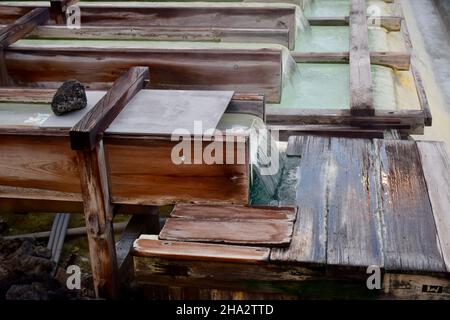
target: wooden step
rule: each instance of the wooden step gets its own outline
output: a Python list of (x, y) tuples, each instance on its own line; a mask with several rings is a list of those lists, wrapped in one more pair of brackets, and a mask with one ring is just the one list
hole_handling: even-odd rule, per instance
[(132, 256), (159, 258), (182, 260), (192, 260), (213, 261), (243, 263), (259, 263), (268, 261), (271, 249), (258, 247), (239, 246), (186, 242), (172, 241), (163, 241), (149, 238), (146, 236), (142, 236), (133, 243)]

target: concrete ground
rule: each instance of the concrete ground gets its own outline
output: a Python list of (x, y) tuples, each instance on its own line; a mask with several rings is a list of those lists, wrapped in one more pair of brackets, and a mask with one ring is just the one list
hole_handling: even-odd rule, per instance
[(423, 78), (426, 92), (428, 97), (433, 118), (433, 126), (425, 129), (425, 136), (415, 136), (414, 139), (420, 139), (441, 141), (445, 141), (450, 151), (450, 35), (446, 27), (442, 16), (434, 5), (432, 0), (401, 0), (403, 10), (417, 58), (419, 70)]

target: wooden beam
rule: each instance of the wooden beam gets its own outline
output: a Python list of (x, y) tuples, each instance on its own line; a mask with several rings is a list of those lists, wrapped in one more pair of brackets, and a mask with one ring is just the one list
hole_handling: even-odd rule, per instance
[(103, 132), (110, 124), (135, 94), (144, 87), (144, 81), (149, 78), (149, 72), (147, 67), (133, 67), (117, 80), (106, 94), (70, 131), (71, 145), (73, 150), (82, 150), (84, 149), (93, 150)]
[[(411, 62), (411, 57), (409, 53), (397, 52), (371, 52), (370, 54), (371, 64), (385, 66), (390, 67), (397, 70), (410, 70)], [(349, 62), (349, 52), (292, 52), (291, 54), (296, 62), (301, 63), (343, 63), (345, 64)]]
[(350, 52), (349, 56), (350, 72), (350, 108), (353, 115), (374, 115), (375, 111), (373, 104), (373, 96), (370, 57), (368, 45), (368, 29), (366, 15), (366, 4), (365, 0), (351, 0), (349, 24), (350, 28)]
[[(315, 17), (307, 18), (311, 26), (349, 26), (349, 17), (347, 16), (345, 17)], [(379, 17), (374, 17), (369, 21), (374, 21), (375, 23), (379, 23), (380, 26), (384, 28), (388, 31), (401, 31), (401, 25), (402, 17), (394, 16), (381, 16)]]
[(49, 10), (46, 8), (36, 8), (31, 11), (15, 21), (14, 23), (10, 24), (4, 28), (0, 32), (0, 48), (4, 49), (8, 47), (13, 43), (20, 39), (32, 31), (37, 25), (43, 24), (47, 22), (49, 18)]
[(113, 208), (110, 201), (107, 172), (104, 150), (102, 141), (101, 140), (93, 150), (81, 150), (77, 151), (78, 165), (80, 176), (83, 200), (85, 220), (87, 231), (89, 245), (90, 259), (95, 292), (97, 297), (118, 298), (118, 270), (113, 228), (112, 224), (113, 218)]
[(8, 73), (8, 71), (5, 59), (4, 50), (2, 49), (0, 49), (0, 86), (3, 87), (7, 87), (12, 85), (14, 83), (13, 82)]

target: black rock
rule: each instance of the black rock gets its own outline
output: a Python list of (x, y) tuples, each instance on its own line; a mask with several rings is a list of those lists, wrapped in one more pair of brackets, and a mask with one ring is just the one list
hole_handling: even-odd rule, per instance
[(69, 80), (65, 81), (57, 91), (53, 98), (51, 106), (54, 113), (59, 116), (74, 110), (79, 110), (85, 108), (87, 104), (87, 99), (86, 95), (85, 88), (79, 81), (75, 80)]

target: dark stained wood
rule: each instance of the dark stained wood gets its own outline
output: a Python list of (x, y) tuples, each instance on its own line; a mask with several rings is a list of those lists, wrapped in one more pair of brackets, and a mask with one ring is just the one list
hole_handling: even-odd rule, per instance
[(70, 131), (71, 143), (72, 150), (81, 150), (85, 149), (92, 150), (100, 138), (104, 131), (111, 123), (135, 94), (140, 90), (144, 88), (144, 82), (149, 79), (149, 71), (147, 67), (133, 67), (117, 79), (111, 88), (106, 94)]
[(228, 113), (240, 113), (254, 115), (260, 118), (265, 122), (266, 118), (266, 112), (265, 99), (264, 95), (258, 94), (251, 94), (235, 93), (233, 96), (231, 101), (225, 112)]
[(286, 203), (292, 205), (298, 205), (298, 212), (295, 224), (291, 243), (289, 247), (281, 249), (272, 249), (271, 256), (271, 261), (321, 264), (326, 262), (326, 245), (327, 237), (326, 230), (327, 208), (327, 177), (330, 158), (330, 142), (329, 138), (316, 137), (312, 136), (307, 136), (303, 137), (292, 137), (289, 142), (288, 155), (302, 156), (300, 162), (297, 173), (297, 187), (295, 203)]
[(27, 6), (7, 5), (0, 5), (0, 23), (3, 24), (8, 24), (12, 23), (18, 19), (31, 11), (37, 7), (33, 6)]
[(0, 48), (4, 49), (6, 48), (29, 33), (38, 25), (46, 23), (49, 18), (49, 10), (46, 8), (36, 8), (26, 14), (22, 17), (18, 19), (13, 23), (10, 24), (6, 27), (0, 30)]
[(151, 88), (158, 89), (231, 90), (237, 92), (251, 92), (265, 95), (267, 102), (272, 103), (279, 103), (281, 95), (281, 51), (277, 49), (246, 50), (224, 49), (163, 49), (141, 48), (105, 48), (91, 47), (87, 48), (40, 46), (16, 46), (5, 53), (5, 60), (12, 79), (20, 83), (43, 86), (54, 83), (55, 87), (68, 78), (74, 78), (92, 88), (107, 88), (122, 74), (137, 64), (149, 67), (151, 74)]
[[(236, 161), (239, 154), (243, 161), (234, 164), (194, 164), (191, 158), (191, 164), (174, 164), (171, 158), (172, 150), (180, 141), (171, 141), (166, 138), (149, 137), (140, 139), (129, 137), (106, 136), (104, 138), (107, 157), (113, 202), (132, 204), (162, 205), (182, 202), (186, 203), (247, 204), (249, 197), (249, 184), (250, 178), (249, 169), (248, 140), (235, 141), (233, 151)], [(224, 147), (224, 154), (223, 163), (229, 153)], [(202, 150), (211, 142), (203, 141)], [(152, 159), (152, 161), (142, 161), (142, 159)], [(194, 150), (193, 140), (191, 150)]]
[(379, 181), (376, 171), (372, 140), (362, 139), (331, 138), (330, 153), (330, 161), (327, 169), (329, 182), (327, 192), (328, 199), (327, 232), (327, 265), (358, 266), (366, 267), (372, 265), (382, 266), (381, 222), (378, 215), (379, 205), (377, 195), (377, 185)]
[(366, 15), (366, 0), (350, 0), (350, 16), (349, 20), (350, 32), (350, 53), (349, 57), (350, 71), (350, 107), (352, 115), (363, 115), (370, 116), (374, 115), (372, 84), (370, 57), (368, 43), (368, 29)]
[(185, 260), (214, 261), (244, 263), (260, 263), (268, 261), (270, 252), (269, 248), (242, 246), (224, 245), (216, 244), (198, 243), (174, 241), (165, 241), (148, 239), (144, 236), (134, 241), (132, 252), (133, 256), (144, 257), (149, 257), (170, 259)]
[(450, 272), (450, 187), (450, 158), (448, 153), (446, 144), (443, 142), (432, 142), (418, 141), (417, 146), (419, 151), (422, 167), (433, 212), (435, 222), (438, 234), (439, 241), (447, 271)]
[(282, 207), (260, 206), (215, 205), (189, 205), (177, 204), (174, 208), (170, 216), (174, 218), (182, 218), (198, 220), (229, 220), (238, 221), (251, 219), (262, 220), (272, 220), (295, 221), (296, 215), (296, 207)]
[(177, 218), (168, 218), (158, 237), (162, 240), (166, 240), (196, 242), (206, 242), (248, 245), (275, 246), (284, 246), (289, 244), (291, 240), (293, 223), (288, 221), (278, 220), (261, 220), (247, 219), (246, 221), (214, 220), (197, 220)]
[(7, 87), (13, 85), (13, 82), (8, 73), (8, 71), (5, 59), (4, 50), (2, 49), (0, 49), (0, 86), (3, 87)]
[(102, 297), (117, 298), (118, 294), (118, 270), (112, 222), (113, 218), (113, 208), (110, 202), (107, 173), (104, 151), (102, 140), (99, 145), (92, 150), (85, 150), (77, 151), (78, 162), (83, 198), (85, 220), (89, 244), (90, 259), (94, 284), (95, 293), (97, 297)]
[(392, 140), (375, 140), (376, 151), (380, 159), (380, 172), (381, 188), (380, 193), (382, 201), (382, 218), (384, 222), (383, 239), (384, 263), (386, 271), (409, 270), (418, 270), (430, 272), (442, 272), (446, 270), (440, 247), (432, 210), (428, 196), (427, 187), (423, 174), (418, 150), (414, 141)]
[[(349, 52), (293, 52), (292, 55), (295, 61), (299, 63), (336, 63), (347, 64), (349, 61)], [(411, 65), (411, 57), (409, 53), (395, 52), (370, 52), (371, 64), (385, 66), (393, 68), (399, 70), (409, 70)]]
[(120, 239), (115, 245), (116, 249), (117, 262), (120, 279), (127, 279), (126, 274), (131, 272), (132, 258), (130, 254), (130, 251), (133, 246), (134, 241), (143, 233), (158, 234), (160, 230), (159, 221), (159, 207), (147, 207), (147, 214), (141, 215), (133, 215), (129, 221), (121, 234)]

